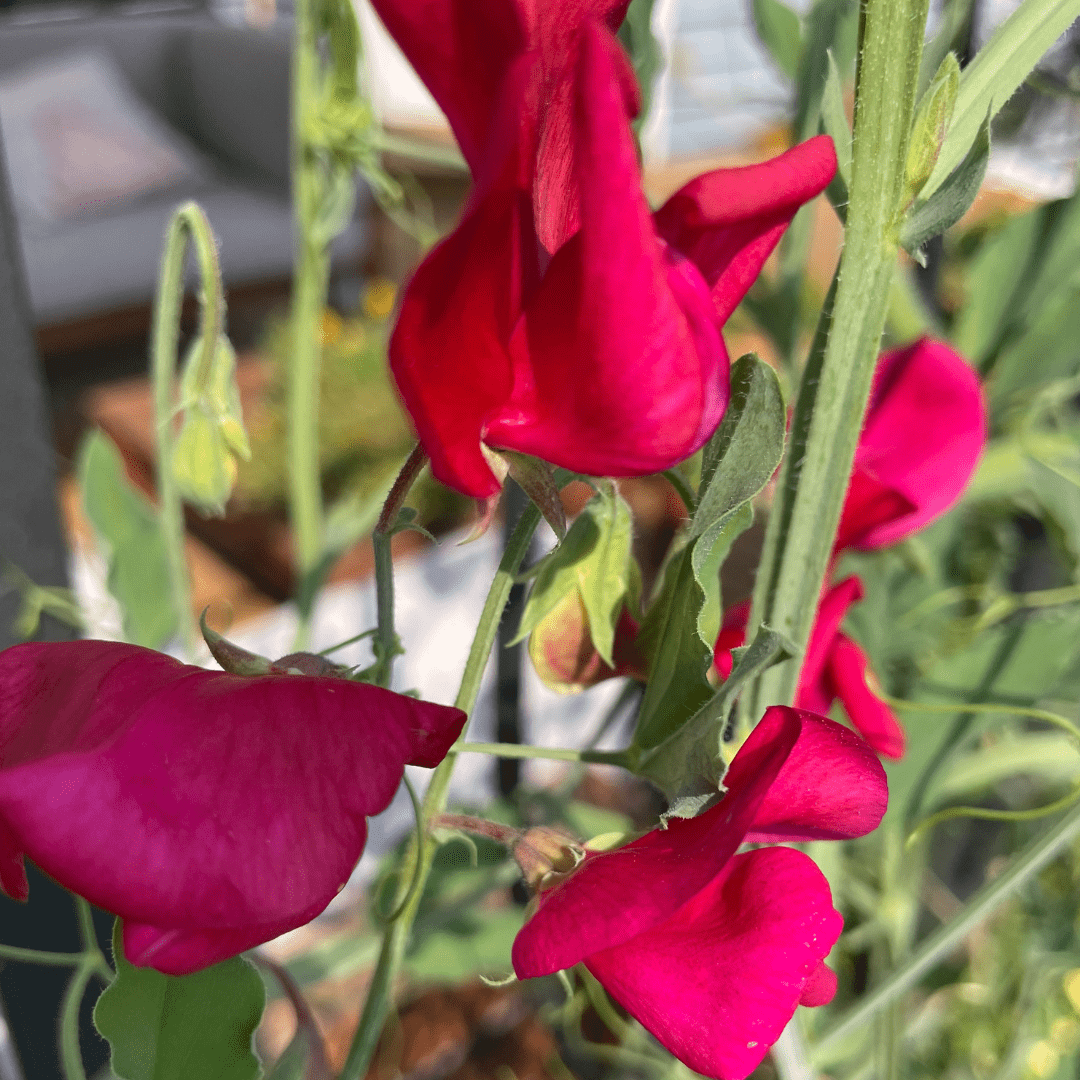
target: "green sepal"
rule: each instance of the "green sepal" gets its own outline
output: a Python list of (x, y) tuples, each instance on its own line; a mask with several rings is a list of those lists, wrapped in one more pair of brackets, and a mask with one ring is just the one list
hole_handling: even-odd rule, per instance
[(509, 475), (535, 504), (560, 541), (565, 538), (567, 527), (565, 514), (560, 495), (560, 489), (552, 466), (541, 459), (513, 451), (503, 450), (495, 452), (505, 459), (509, 466)]
[(902, 246), (918, 261), (922, 262), (921, 246), (956, 223), (973, 203), (986, 172), (990, 149), (990, 116), (988, 113), (966, 157), (940, 187), (925, 201), (916, 201), (910, 208), (901, 226), (899, 239)]
[(78, 457), (78, 473), (84, 509), (96, 535), (105, 546), (108, 565), (107, 587), (121, 608), (124, 636), (129, 642), (151, 648), (160, 648), (177, 630), (177, 615), (173, 606), (165, 543), (158, 516), (153, 506), (129, 481), (119, 452), (110, 439), (96, 429), (83, 440)]
[(597, 493), (589, 502), (567, 532), (561, 544), (544, 559), (531, 589), (514, 642), (522, 640), (571, 592), (578, 591), (585, 610), (593, 643), (603, 662), (613, 666), (614, 633), (623, 605), (634, 586), (631, 554), (633, 534), (632, 513), (612, 483), (601, 482)]
[(269, 674), (272, 668), (270, 660), (234, 644), (208, 626), (205, 609), (200, 616), (200, 629), (204, 640), (211, 654), (224, 671), (234, 674), (248, 676)]
[(253, 966), (239, 956), (182, 978), (164, 975), (153, 969), (133, 966), (123, 955), (121, 920), (114, 925), (113, 948), (116, 978), (98, 1000), (94, 1010), (95, 1027), (111, 1045), (111, 1069), (119, 1080), (252, 1080), (260, 1076), (262, 1069), (252, 1050), (252, 1040), (265, 1006), (264, 984)]

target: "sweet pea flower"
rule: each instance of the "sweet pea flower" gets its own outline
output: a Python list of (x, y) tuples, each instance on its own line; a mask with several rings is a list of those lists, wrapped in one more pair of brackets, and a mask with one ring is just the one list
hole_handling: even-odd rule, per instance
[(701, 447), (720, 421), (728, 398), (728, 359), (720, 331), (800, 205), (824, 190), (836, 170), (832, 141), (819, 136), (760, 166), (711, 172), (689, 183), (652, 216), (644, 199), (630, 123), (640, 100), (629, 63), (614, 36), (628, 3), (610, 0), (374, 0), (377, 11), (448, 117), (474, 178), (474, 189), (458, 227), (427, 256), (405, 291), (389, 350), (393, 375), (438, 479), (467, 495), (487, 499), (501, 487), (484, 448), (516, 450), (591, 475), (630, 476), (660, 471)]
[(770, 707), (734, 759), (725, 778), (726, 794), (717, 805), (694, 819), (677, 819), (616, 851), (587, 855), (579, 868), (538, 896), (538, 909), (516, 937), (512, 953), (514, 969), (520, 978), (543, 976), (581, 963), (673, 1054), (698, 1073), (721, 1080), (741, 1080), (756, 1067), (800, 1005), (825, 1005), (835, 993), (836, 978), (824, 961), (843, 928), (825, 879), (809, 856), (791, 848), (773, 847), (736, 854), (741, 844), (852, 838), (874, 830), (884, 813), (888, 797), (884, 771), (870, 748), (849, 730), (825, 718), (787, 707)]
[(879, 358), (836, 541), (836, 548), (874, 549), (895, 543), (918, 531), (950, 508), (962, 494), (974, 470), (986, 440), (987, 416), (983, 391), (976, 371), (946, 343), (924, 337), (906, 347), (886, 352)]
[[(839, 700), (852, 724), (872, 748), (880, 754), (896, 759), (902, 758), (905, 750), (905, 731), (889, 707), (868, 685), (868, 677), (873, 678), (866, 655), (859, 645), (841, 631), (840, 627), (849, 607), (863, 597), (863, 586), (858, 576), (851, 576), (825, 591), (819, 605), (805, 655), (795, 704), (798, 708), (826, 715), (835, 700)], [(714, 653), (714, 662), (721, 678), (727, 678), (732, 668), (732, 649), (744, 644), (750, 605), (748, 601), (731, 608), (726, 614)]]
[(310, 921), (341, 890), (362, 853), (366, 837), (366, 817), (386, 808), (401, 780), (405, 763), (433, 767), (443, 758), (464, 725), (464, 713), (340, 678), (277, 674), (248, 677), (200, 669), (135, 645), (89, 640), (19, 645), (0, 653), (0, 887), (16, 900), (28, 898), (24, 855), (67, 888), (124, 919), (124, 951), (130, 961), (176, 976), (196, 971)]

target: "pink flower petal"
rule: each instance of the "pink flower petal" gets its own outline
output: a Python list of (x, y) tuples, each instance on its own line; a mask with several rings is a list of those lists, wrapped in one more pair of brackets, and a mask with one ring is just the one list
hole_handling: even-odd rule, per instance
[[(760, 805), (746, 839), (751, 842), (792, 842), (847, 839), (864, 835), (878, 827), (887, 807), (888, 792), (885, 772), (870, 745), (849, 729), (829, 719), (799, 710), (782, 710), (796, 716), (799, 726), (798, 738)], [(778, 708), (769, 709), (758, 726), (777, 723)], [(734, 786), (741, 781), (733, 775), (735, 762), (724, 781)]]
[(668, 261), (656, 240), (644, 198), (630, 129), (621, 50), (608, 31), (594, 25), (582, 28), (575, 98), (575, 173), (580, 191), (581, 229), (556, 252), (526, 313), (525, 332), (516, 340), (515, 389), (510, 401), (487, 426), (486, 442), (536, 455), (554, 463), (596, 475), (638, 475), (667, 468), (700, 447), (718, 422), (726, 404), (727, 359), (703, 281), (687, 260)]
[(842, 917), (833, 909), (828, 883), (809, 857), (788, 848), (771, 848), (734, 857), (723, 872), (666, 921), (629, 940), (586, 957), (585, 964), (619, 1002), (683, 1062), (701, 1074), (721, 1080), (741, 1080), (757, 1066), (793, 1014), (805, 992), (820, 997), (821, 965), (842, 930)]
[(363, 849), (367, 817), (389, 804), (407, 762), (433, 764), (445, 754), (465, 722), (461, 712), (341, 679), (283, 675), (243, 677), (193, 668), (148, 650), (125, 644), (85, 641), (17, 646), (0, 655), (0, 819), (8, 832), (3, 847), (4, 885), (9, 885), (12, 852), (25, 853), (62, 884), (104, 908), (167, 937), (173, 970), (191, 970), (230, 941), (256, 942), (307, 921), (327, 904), (347, 879)]
[(832, 645), (849, 607), (863, 597), (863, 585), (857, 576), (851, 576), (829, 588), (822, 595), (811, 632), (800, 677), (799, 707), (809, 709), (809, 704), (803, 700), (803, 691), (814, 687), (823, 677)]
[(716, 170), (697, 177), (673, 195), (654, 215), (657, 231), (669, 244), (694, 262), (711, 288), (718, 325), (726, 321), (751, 285), (799, 207), (826, 189), (836, 172), (836, 159), (832, 139), (819, 135), (764, 163), (740, 168)]
[(835, 995), (837, 987), (837, 977), (834, 971), (822, 962), (810, 977), (803, 989), (800, 997), (799, 1004), (808, 1007), (816, 1007), (830, 1003)]
[(905, 749), (905, 732), (887, 704), (874, 694), (867, 682), (868, 660), (862, 650), (854, 641), (842, 634), (838, 634), (829, 657), (828, 676), (852, 723), (871, 747), (879, 753), (895, 759), (902, 759)]
[(667, 828), (654, 830), (623, 848), (589, 857), (567, 880), (540, 895), (538, 910), (518, 934), (512, 950), (513, 967), (519, 978), (536, 977), (570, 967), (596, 951), (620, 944), (666, 920), (710, 882), (734, 854), (802, 729), (793, 709), (772, 709), (739, 751), (729, 773), (729, 791), (719, 804), (694, 819), (672, 819)]
[[(892, 544), (918, 530), (948, 509), (959, 498), (974, 470), (986, 438), (986, 407), (977, 373), (945, 343), (924, 338), (907, 347), (883, 354), (879, 361), (865, 424), (855, 459), (855, 475), (864, 474), (871, 483), (853, 483), (844, 512), (846, 529), (854, 546), (869, 549)], [(886, 521), (874, 521), (876, 514), (863, 505), (867, 492), (878, 492), (891, 489), (912, 508)], [(866, 526), (860, 531), (853, 526), (861, 521)]]
[(522, 245), (532, 242), (530, 212), (523, 194), (501, 193), (490, 196), (423, 261), (405, 292), (389, 351), (392, 373), (430, 459), (433, 474), (444, 483), (475, 498), (485, 498), (499, 491), (501, 486), (480, 450), (486, 424), (511, 394), (513, 375), (506, 343), (510, 333), (510, 322), (520, 301)]

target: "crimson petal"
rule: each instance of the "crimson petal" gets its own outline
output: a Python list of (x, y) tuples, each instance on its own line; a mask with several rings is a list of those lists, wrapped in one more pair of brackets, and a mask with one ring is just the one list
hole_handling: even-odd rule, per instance
[(833, 909), (828, 884), (811, 859), (789, 848), (769, 848), (736, 856), (721, 874), (669, 919), (630, 940), (587, 957), (585, 964), (616, 1000), (678, 1058), (698, 1073), (721, 1080), (741, 1080), (752, 1072), (781, 1033), (804, 995), (823, 997), (822, 964), (842, 930), (842, 917)]

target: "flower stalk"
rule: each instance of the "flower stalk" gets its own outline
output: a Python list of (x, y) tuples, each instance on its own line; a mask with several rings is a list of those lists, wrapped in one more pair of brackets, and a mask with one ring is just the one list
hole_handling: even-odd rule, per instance
[(163, 253), (154, 308), (151, 344), (151, 373), (154, 398), (157, 452), (156, 480), (160, 525), (165, 547), (172, 602), (175, 608), (182, 648), (189, 657), (196, 655), (200, 640), (192, 607), (190, 580), (184, 552), (184, 519), (181, 499), (173, 469), (175, 440), (176, 378), (180, 324), (184, 292), (184, 265), (189, 240), (194, 247), (202, 284), (200, 333), (201, 354), (196, 360), (201, 375), (209, 370), (223, 329), (224, 303), (218, 254), (210, 225), (201, 208), (191, 201), (179, 207), (170, 222)]

